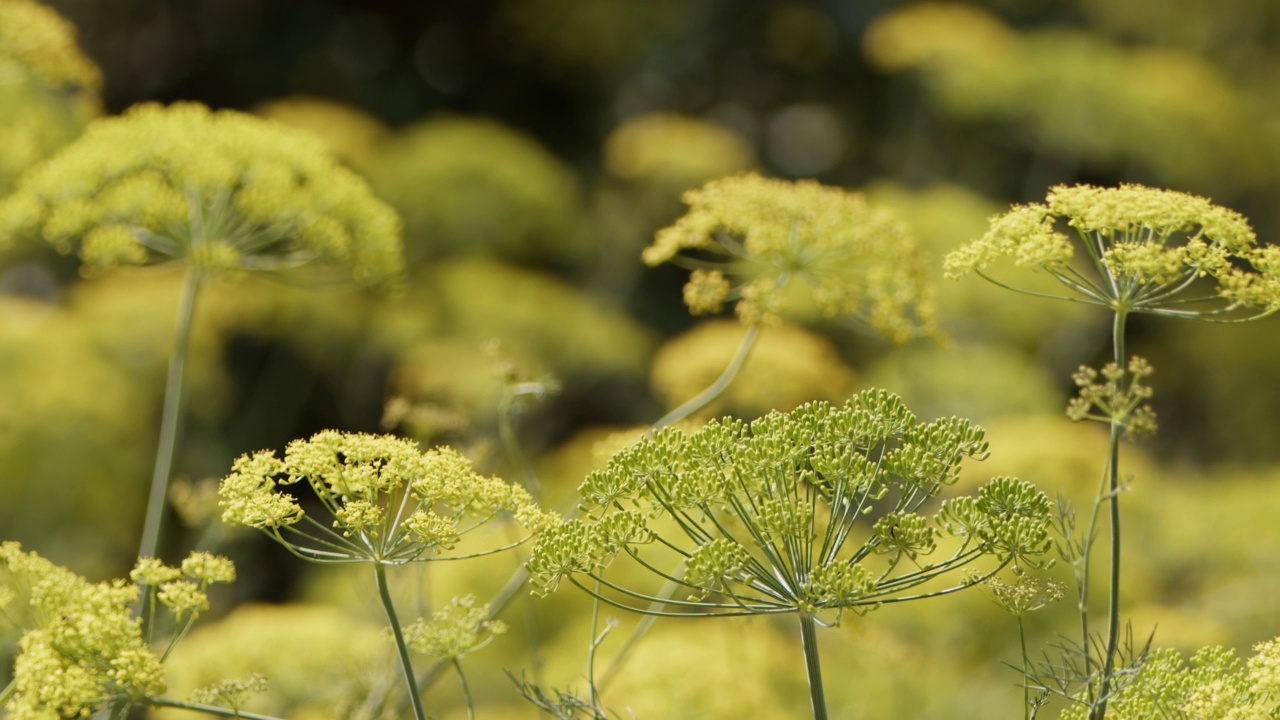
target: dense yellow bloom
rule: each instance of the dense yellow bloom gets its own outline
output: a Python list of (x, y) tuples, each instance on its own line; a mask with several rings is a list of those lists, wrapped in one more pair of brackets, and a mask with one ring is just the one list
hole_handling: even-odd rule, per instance
[(95, 584), (35, 554), (23, 552), (17, 542), (0, 543), (0, 558), (17, 593), (26, 600), (24, 608), (6, 608), (6, 615), (24, 626), (13, 671), (14, 692), (4, 707), (14, 720), (31, 720), (60, 717), (86, 717), (119, 699), (134, 701), (164, 692), (165, 683), (160, 661), (142, 638), (140, 621), (133, 615), (132, 606), (139, 598), (138, 586), (119, 580)]
[[(1195, 195), (1134, 185), (1107, 188), (1080, 185), (1053, 187), (1044, 203), (1018, 205), (991, 220), (991, 229), (981, 238), (949, 254), (945, 261), (948, 277), (958, 278), (973, 271), (982, 275), (999, 259), (1011, 257), (1015, 265), (1043, 269), (1069, 290), (1072, 299), (1107, 307), (1119, 312), (1141, 312), (1182, 317), (1213, 317), (1230, 313), (1259, 317), (1280, 310), (1280, 255), (1274, 246), (1257, 247), (1255, 232), (1243, 216)], [(1077, 243), (1092, 266), (1092, 274), (1073, 265)], [(1075, 231), (1075, 243), (1064, 231), (1064, 225)]]
[(753, 151), (745, 139), (730, 128), (715, 122), (673, 113), (650, 113), (627, 120), (614, 129), (606, 139), (604, 146), (604, 166), (610, 174), (622, 180), (646, 180), (663, 181), (686, 186), (698, 184), (713, 178), (747, 170), (755, 164)]
[(214, 111), (195, 103), (181, 103), (166, 107), (155, 104), (137, 105), (121, 116), (94, 121), (80, 138), (22, 177), (17, 192), (0, 203), (0, 240), (37, 235), (64, 254), (76, 249), (88, 269), (100, 269), (180, 257), (208, 271), (291, 267), (319, 259), (342, 263), (360, 283), (381, 284), (396, 280), (400, 271), (399, 221), (392, 210), (372, 196), (364, 182), (332, 159), (323, 143), (312, 135), (235, 111)]
[(75, 41), (75, 28), (53, 10), (31, 0), (0, 0), (0, 76), (8, 78), (18, 75), (30, 78), (43, 85), (63, 90), (82, 88), (96, 92), (101, 87), (102, 79), (98, 68), (80, 51)]
[[(238, 457), (220, 489), (223, 523), (259, 528), (297, 555), (318, 562), (372, 562), (393, 564), (433, 558), (454, 547), (461, 535), (508, 511), (532, 534), (557, 523), (559, 518), (538, 508), (524, 489), (493, 477), (478, 476), (464, 458), (448, 448), (420, 452), (414, 442), (389, 436), (327, 431), (290, 443), (282, 460), (269, 450)], [(333, 521), (320, 522), (304, 511), (293, 497), (276, 490), (305, 480)]]
[[(809, 181), (789, 182), (746, 174), (710, 182), (684, 195), (689, 211), (674, 224), (660, 231), (642, 256), (651, 267), (668, 261), (701, 269), (717, 269), (722, 276), (697, 275), (686, 293), (696, 311), (709, 311), (720, 301), (736, 300), (736, 312), (743, 323), (777, 324), (792, 298), (784, 292), (794, 281), (806, 287), (807, 297), (827, 317), (857, 316), (898, 343), (933, 330), (935, 308), (926, 282), (923, 257), (905, 226), (888, 210), (869, 206), (861, 196)], [(730, 290), (708, 297), (724, 276), (733, 279)]]

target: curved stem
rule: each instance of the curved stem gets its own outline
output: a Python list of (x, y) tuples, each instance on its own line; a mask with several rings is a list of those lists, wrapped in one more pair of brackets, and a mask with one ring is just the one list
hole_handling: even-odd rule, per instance
[(222, 717), (239, 718), (247, 720), (282, 720), (276, 717), (216, 706), (185, 702), (164, 698), (148, 697), (145, 702), (152, 706), (188, 710)]
[(468, 682), (459, 662), (456, 658), (452, 660), (452, 664), (458, 676), (460, 684), (465, 700), (468, 720), (474, 720), (475, 716), (473, 699)]
[(186, 272), (176, 323), (173, 349), (169, 360), (157, 453), (147, 507), (139, 553), (139, 557), (156, 557), (168, 485), (176, 450), (183, 389), (183, 379), (196, 300), (203, 275), (198, 268), (189, 265)]
[[(1121, 532), (1119, 508), (1119, 449), (1123, 426), (1118, 418), (1112, 418), (1110, 425), (1110, 436), (1108, 466), (1109, 504), (1111, 531), (1111, 556), (1107, 642), (1097, 700), (1089, 715), (1090, 720), (1102, 720), (1105, 716), (1113, 676), (1119, 636), (1119, 599), (1121, 556)], [(1117, 309), (1113, 324), (1113, 360), (1121, 368), (1127, 367), (1124, 335), (1126, 312)]]
[(680, 421), (706, 406), (724, 391), (736, 376), (748, 357), (759, 335), (761, 329), (759, 324), (754, 324), (749, 327), (742, 341), (726, 369), (714, 382), (694, 397), (673, 410), (652, 425), (650, 432), (658, 430)]
[(390, 624), (401, 662), (402, 668), (409, 693), (409, 698), (417, 720), (426, 720), (424, 709), (409, 654), (390, 594), (385, 573), (385, 569), (383, 563), (374, 563), (375, 577), (380, 597)]
[(801, 627), (801, 635), (804, 652), (809, 688), (814, 720), (827, 720), (827, 711), (821, 676), (821, 670), (814, 619), (810, 613), (801, 611), (799, 615)]

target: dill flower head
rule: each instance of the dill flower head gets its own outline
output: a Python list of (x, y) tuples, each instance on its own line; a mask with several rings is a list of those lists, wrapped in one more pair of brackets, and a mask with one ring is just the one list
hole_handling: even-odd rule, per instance
[[(669, 603), (697, 615), (723, 615), (854, 610), (861, 613), (986, 555), (995, 556), (1001, 565), (1040, 555), (1049, 549), (1050, 501), (1032, 486), (1011, 478), (998, 478), (971, 495), (945, 501), (935, 516), (920, 514), (923, 505), (957, 479), (962, 460), (986, 456), (982, 429), (956, 417), (921, 424), (893, 394), (872, 389), (856, 395), (842, 407), (816, 401), (788, 413), (773, 413), (749, 424), (727, 418), (689, 434), (665, 427), (615, 455), (604, 469), (589, 474), (579, 489), (584, 515), (541, 534), (528, 563), (535, 592), (550, 593), (565, 579), (591, 592), (596, 579), (620, 592), (608, 601), (643, 612), (653, 595), (612, 584), (604, 576), (615, 560), (630, 560), (681, 585), (687, 595)], [(948, 559), (935, 558), (940, 546), (952, 552)], [(664, 565), (681, 568), (667, 576)]]
[(394, 206), (405, 220), (406, 253), (411, 264), (448, 255), (485, 255), (560, 263), (580, 262), (589, 248), (579, 226), (581, 203), (579, 182), (570, 167), (543, 147), (536, 139), (491, 119), (443, 117), (418, 122), (388, 137), (370, 162), (369, 177), (378, 194)]
[(164, 674), (159, 660), (142, 637), (140, 621), (133, 616), (132, 607), (139, 597), (138, 586), (119, 580), (95, 584), (33, 553), (23, 552), (17, 542), (0, 543), (0, 561), (6, 569), (15, 595), (26, 599), (25, 607), (5, 607), (5, 615), (24, 626), (13, 670), (13, 692), (4, 707), (12, 718), (25, 719), (64, 717), (87, 717), (117, 700), (136, 701), (165, 691)]
[(214, 111), (193, 102), (167, 106), (149, 103), (135, 106), (121, 116), (93, 121), (84, 135), (23, 176), (15, 193), (0, 203), (0, 240), (35, 234), (64, 254), (76, 250), (89, 271), (181, 258), (207, 271), (286, 268), (322, 258), (348, 267), (358, 282), (381, 285), (397, 280), (400, 270), (399, 222), (393, 210), (373, 197), (365, 183), (333, 160), (321, 140), (307, 133), (236, 111)]
[(81, 52), (76, 43), (74, 26), (51, 9), (32, 0), (0, 0), (0, 78), (7, 82), (16, 76), (29, 78), (44, 86), (61, 90), (82, 89), (97, 92), (102, 84), (101, 74), (96, 65)]
[(297, 95), (261, 103), (252, 109), (256, 115), (316, 134), (324, 140), (338, 159), (356, 168), (367, 166), (379, 143), (390, 133), (390, 129), (378, 119), (358, 108), (326, 99)]
[[(462, 456), (447, 448), (420, 452), (416, 443), (390, 436), (328, 431), (288, 444), (283, 460), (270, 450), (240, 456), (220, 487), (223, 523), (259, 528), (297, 556), (318, 562), (370, 562), (393, 564), (436, 558), (444, 551), (452, 550), (464, 534), (507, 511), (532, 534), (558, 523), (558, 517), (538, 509), (525, 489), (493, 477), (479, 476)], [(279, 490), (305, 480), (330, 518), (322, 521), (305, 512), (294, 497)]]
[(477, 606), (473, 595), (452, 598), (450, 604), (432, 614), (430, 619), (421, 618), (404, 628), (405, 642), (411, 649), (439, 660), (448, 661), (456, 660), (487, 645), (494, 637), (506, 633), (507, 627), (502, 621), (490, 619), (490, 606), (486, 604)]
[(755, 165), (754, 154), (746, 140), (730, 128), (713, 121), (671, 113), (657, 112), (631, 118), (616, 127), (604, 141), (604, 166), (611, 176), (624, 180), (646, 180), (664, 182), (687, 187), (717, 177), (744, 171)]
[(778, 324), (791, 299), (784, 291), (795, 281), (806, 288), (808, 298), (827, 317), (856, 316), (898, 343), (920, 334), (932, 332), (935, 312), (930, 289), (926, 286), (923, 257), (904, 225), (887, 210), (869, 206), (861, 196), (808, 181), (790, 182), (746, 174), (713, 181), (683, 196), (690, 210), (674, 224), (660, 231), (642, 256), (650, 267), (669, 261), (696, 269), (684, 294), (693, 313), (715, 312), (724, 303), (732, 301), (742, 322)]
[[(1242, 215), (1194, 195), (1131, 184), (1109, 189), (1085, 185), (1053, 187), (1044, 203), (1022, 204), (991, 220), (990, 230), (981, 238), (949, 254), (944, 261), (949, 278), (958, 278), (972, 272), (984, 275), (997, 260), (1009, 258), (1018, 266), (1042, 269), (1067, 288), (1069, 298), (1123, 312), (1140, 312), (1177, 317), (1261, 317), (1280, 309), (1280, 250), (1273, 246), (1258, 247), (1253, 229)], [(1090, 267), (1082, 268), (1074, 263), (1080, 245)]]

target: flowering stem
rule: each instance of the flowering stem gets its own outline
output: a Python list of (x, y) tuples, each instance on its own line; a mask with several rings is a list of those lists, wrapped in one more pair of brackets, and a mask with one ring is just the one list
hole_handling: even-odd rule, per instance
[(202, 279), (202, 270), (188, 264), (178, 310), (173, 349), (169, 361), (156, 460), (149, 495), (139, 553), (139, 557), (155, 557), (160, 535), (168, 484), (175, 454), (181, 407), (184, 373), (196, 300)]
[[(1105, 716), (1115, 664), (1119, 633), (1119, 595), (1121, 550), (1120, 546), (1119, 483), (1119, 449), (1123, 426), (1121, 418), (1112, 417), (1110, 423), (1110, 436), (1108, 466), (1109, 504), (1111, 528), (1111, 567), (1110, 577), (1107, 645), (1099, 691), (1094, 706), (1090, 711), (1089, 720), (1102, 720)], [(1119, 368), (1126, 367), (1124, 330), (1127, 313), (1119, 308), (1115, 313), (1113, 325), (1113, 360)]]
[(741, 343), (729, 364), (718, 379), (693, 398), (687, 401), (654, 423), (650, 430), (652, 432), (666, 427), (686, 418), (708, 404), (724, 391), (736, 376), (745, 362), (760, 333), (759, 323), (750, 325)]
[(149, 697), (145, 702), (149, 705), (157, 707), (163, 707), (188, 710), (222, 717), (241, 718), (248, 720), (282, 720), (276, 717), (216, 706), (178, 701), (165, 698)]
[(458, 676), (466, 705), (468, 720), (474, 720), (475, 717), (473, 699), (470, 689), (459, 661), (456, 658), (452, 660), (452, 664)]
[(376, 582), (383, 605), (388, 618), (400, 658), (402, 668), (409, 691), (409, 697), (417, 720), (426, 720), (424, 709), (409, 654), (388, 588), (384, 564), (375, 561), (374, 566)]
[(814, 720), (827, 720), (827, 712), (821, 676), (821, 670), (814, 619), (810, 613), (802, 611), (799, 613), (801, 628), (801, 636), (805, 657), (811, 702)]

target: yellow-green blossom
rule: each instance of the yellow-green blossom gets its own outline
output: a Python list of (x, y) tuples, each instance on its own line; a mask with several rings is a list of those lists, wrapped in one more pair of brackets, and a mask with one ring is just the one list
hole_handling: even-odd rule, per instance
[(235, 111), (214, 111), (193, 102), (165, 106), (148, 103), (133, 107), (121, 116), (94, 121), (80, 138), (22, 176), (16, 193), (0, 202), (0, 240), (35, 235), (65, 254), (76, 250), (89, 271), (180, 257), (206, 270), (283, 268), (323, 259), (344, 265), (360, 283), (383, 284), (397, 280), (400, 270), (399, 220), (390, 208), (373, 197), (364, 181), (334, 161), (321, 141), (311, 134)]
[(358, 169), (367, 166), (378, 145), (390, 132), (389, 128), (378, 119), (355, 107), (325, 99), (296, 95), (259, 104), (253, 108), (254, 113), (265, 118), (314, 133), (326, 141), (336, 157)]
[(131, 702), (164, 692), (165, 683), (160, 661), (142, 637), (140, 620), (133, 615), (132, 606), (139, 598), (138, 586), (119, 580), (95, 584), (33, 553), (23, 552), (17, 542), (0, 543), (0, 559), (17, 594), (25, 599), (25, 607), (7, 608), (6, 614), (21, 624), (23, 632), (13, 670), (13, 693), (4, 707), (10, 717), (23, 720), (63, 717), (86, 717), (120, 700)]
[[(707, 312), (722, 301), (736, 301), (735, 309), (742, 322), (777, 324), (794, 299), (786, 292), (792, 284), (804, 287), (804, 302), (813, 304), (825, 317), (859, 317), (897, 343), (933, 330), (935, 308), (925, 280), (923, 258), (905, 226), (887, 210), (869, 206), (861, 196), (809, 181), (789, 182), (746, 174), (710, 182), (684, 195), (689, 211), (672, 225), (660, 231), (642, 256), (650, 266), (669, 262), (722, 273), (718, 276), (698, 274), (685, 294), (695, 312)], [(726, 292), (722, 279), (730, 278), (733, 284)]]
[(474, 596), (469, 595), (458, 598), (454, 598), (449, 605), (432, 614), (430, 619), (420, 619), (404, 628), (405, 641), (410, 648), (439, 660), (452, 661), (481, 648), (491, 642), (494, 636), (504, 634), (508, 628), (502, 621), (490, 619), (490, 608), (488, 604), (476, 606)]
[[(1052, 187), (1045, 203), (1016, 206), (991, 220), (991, 228), (985, 236), (949, 254), (945, 261), (948, 277), (957, 278), (972, 272), (986, 276), (997, 260), (1010, 257), (1016, 265), (1043, 269), (1069, 290), (1068, 299), (1104, 306), (1120, 313), (1140, 312), (1179, 317), (1260, 317), (1280, 309), (1280, 267), (1276, 247), (1258, 247), (1255, 234), (1244, 216), (1195, 195), (1129, 184), (1112, 189), (1083, 185)], [(1072, 262), (1078, 257), (1076, 247), (1081, 247), (1090, 269)]]
[(0, 0), (0, 74), (6, 81), (15, 76), (30, 78), (46, 86), (63, 90), (80, 88), (96, 92), (102, 86), (101, 74), (95, 64), (84, 55), (75, 42), (76, 31), (73, 25), (51, 9), (33, 0)]
[(702, 183), (710, 179), (747, 170), (754, 166), (754, 154), (745, 139), (728, 127), (712, 121), (670, 113), (651, 113), (629, 119), (614, 129), (606, 139), (603, 148), (605, 169), (613, 176), (623, 180), (649, 180), (687, 187)]
[[(872, 389), (856, 395), (842, 407), (815, 401), (786, 414), (774, 412), (749, 424), (727, 418), (689, 434), (668, 426), (615, 455), (604, 469), (590, 473), (579, 489), (584, 515), (542, 533), (528, 563), (535, 592), (548, 593), (565, 580), (641, 613), (655, 596), (644, 590), (609, 583), (609, 566), (626, 558), (651, 571), (677, 559), (684, 569), (666, 577), (687, 593), (674, 604), (695, 615), (726, 615), (855, 610), (864, 613), (886, 600), (920, 588), (988, 554), (1002, 564), (1037, 557), (1048, 550), (1049, 500), (1030, 485), (1010, 478), (996, 478), (973, 496), (948, 499), (934, 517), (918, 513), (927, 501), (955, 482), (962, 460), (986, 456), (982, 429), (956, 417), (921, 424), (892, 393)], [(942, 537), (951, 538), (946, 559), (934, 558)], [(922, 592), (926, 595), (960, 590), (962, 585)], [(618, 592), (600, 591), (597, 581)]]
[(252, 695), (265, 692), (268, 688), (268, 683), (266, 677), (259, 673), (251, 673), (246, 679), (223, 680), (213, 684), (199, 688), (191, 694), (191, 702), (201, 704), (220, 705), (238, 711)]
[[(269, 450), (240, 456), (219, 489), (224, 522), (258, 528), (301, 557), (319, 562), (359, 562), (400, 563), (421, 559), (433, 559), (452, 548), (462, 534), (509, 511), (533, 534), (556, 522), (555, 517), (538, 509), (525, 489), (502, 480), (477, 474), (466, 459), (447, 447), (422, 452), (414, 442), (391, 436), (323, 431), (309, 439), (290, 442), (282, 460)], [(321, 522), (304, 511), (294, 498), (278, 490), (302, 481), (308, 484), (331, 520)]]

